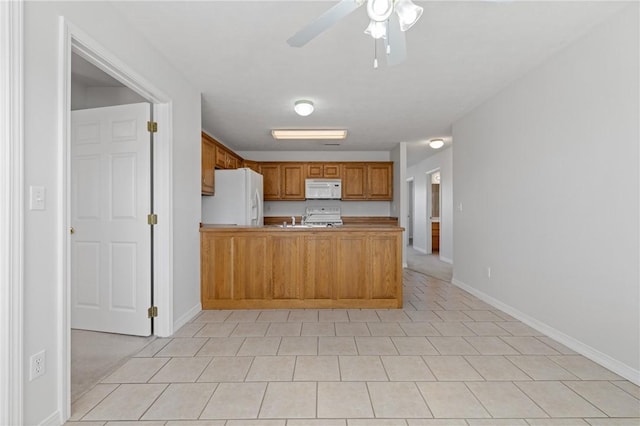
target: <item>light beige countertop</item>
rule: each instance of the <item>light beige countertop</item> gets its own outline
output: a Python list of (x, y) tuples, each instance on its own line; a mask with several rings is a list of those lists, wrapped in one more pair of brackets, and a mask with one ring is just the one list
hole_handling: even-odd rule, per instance
[(329, 227), (322, 227), (302, 226), (298, 225), (294, 226), (289, 225), (285, 227), (281, 225), (249, 226), (203, 224), (200, 229), (201, 232), (263, 232), (267, 231), (271, 232), (275, 231), (290, 232), (359, 232), (367, 231), (376, 232), (400, 232), (405, 231), (403, 227), (384, 224), (352, 224)]

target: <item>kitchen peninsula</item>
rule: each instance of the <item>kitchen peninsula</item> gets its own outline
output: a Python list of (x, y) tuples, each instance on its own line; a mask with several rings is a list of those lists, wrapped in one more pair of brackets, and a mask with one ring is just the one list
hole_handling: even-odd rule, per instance
[(201, 300), (203, 309), (271, 309), (314, 308), (402, 308), (402, 227), (388, 225), (366, 225), (362, 224), (323, 228), (263, 226), (247, 227), (216, 225), (201, 226)]

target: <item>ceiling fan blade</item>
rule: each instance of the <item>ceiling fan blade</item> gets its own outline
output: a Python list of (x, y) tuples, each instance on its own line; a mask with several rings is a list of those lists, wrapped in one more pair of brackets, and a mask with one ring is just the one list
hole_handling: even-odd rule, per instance
[(301, 47), (345, 17), (358, 8), (362, 3), (355, 0), (341, 0), (341, 1), (328, 10), (308, 25), (300, 30), (286, 41), (291, 47)]
[(385, 41), (385, 47), (390, 49), (387, 55), (387, 66), (393, 66), (402, 63), (406, 58), (407, 54), (405, 33), (400, 28), (400, 24), (398, 16), (395, 13), (390, 16), (388, 23), (388, 33), (387, 38)]

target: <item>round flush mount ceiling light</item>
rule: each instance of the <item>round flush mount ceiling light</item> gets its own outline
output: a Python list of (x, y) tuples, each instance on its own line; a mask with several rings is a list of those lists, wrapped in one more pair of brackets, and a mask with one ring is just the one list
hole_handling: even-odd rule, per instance
[(429, 142), (429, 146), (434, 149), (438, 149), (444, 146), (444, 142), (443, 139), (433, 139)]
[(294, 105), (294, 109), (297, 114), (301, 116), (307, 116), (311, 114), (314, 110), (314, 105), (312, 101), (306, 100), (297, 100)]

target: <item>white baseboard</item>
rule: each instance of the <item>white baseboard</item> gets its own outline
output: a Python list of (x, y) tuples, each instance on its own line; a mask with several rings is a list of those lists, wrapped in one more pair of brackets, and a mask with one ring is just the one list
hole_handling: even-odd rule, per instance
[(477, 297), (483, 301), (499, 309), (538, 331), (555, 340), (576, 352), (619, 375), (635, 384), (640, 386), (640, 370), (637, 370), (586, 344), (530, 316), (458, 280), (454, 278), (452, 281), (453, 284)]
[(57, 426), (61, 425), (65, 423), (62, 419), (61, 417), (61, 413), (58, 411), (56, 411), (46, 418), (41, 422), (40, 421), (39, 426)]
[(184, 314), (174, 322), (173, 327), (174, 332), (178, 331), (179, 329), (193, 319), (202, 309), (200, 303), (199, 303), (190, 309)]
[(414, 246), (413, 247), (414, 250), (423, 254), (428, 254), (426, 250), (426, 249)]
[(453, 260), (442, 256), (439, 257), (440, 261), (450, 264), (453, 264)]

